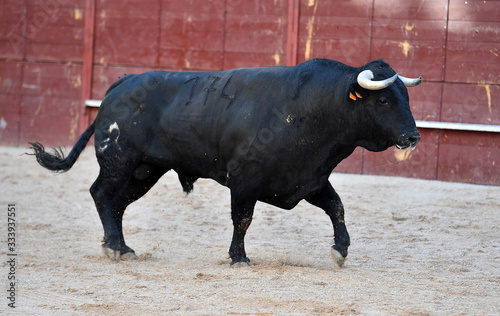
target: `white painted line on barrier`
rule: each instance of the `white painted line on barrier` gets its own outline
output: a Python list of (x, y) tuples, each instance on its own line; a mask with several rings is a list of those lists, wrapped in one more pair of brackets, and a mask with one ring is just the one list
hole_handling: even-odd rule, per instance
[(500, 125), (473, 124), (463, 123), (444, 122), (428, 121), (416, 121), (417, 127), (422, 128), (449, 130), (473, 131), (486, 132), (496, 132), (496, 133), (500, 132)]

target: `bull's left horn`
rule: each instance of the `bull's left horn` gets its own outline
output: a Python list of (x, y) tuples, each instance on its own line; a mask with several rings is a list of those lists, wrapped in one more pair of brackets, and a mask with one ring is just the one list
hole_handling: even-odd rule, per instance
[(421, 82), (422, 84), (423, 79), (421, 76), (418, 78), (407, 78), (399, 75), (399, 79), (403, 82), (406, 87), (413, 87), (418, 86)]
[(387, 87), (393, 83), (398, 77), (398, 75), (396, 74), (390, 78), (384, 80), (376, 81), (371, 81), (374, 77), (373, 71), (369, 70), (364, 70), (358, 75), (357, 80), (358, 84), (362, 87), (368, 90), (378, 90), (383, 89)]

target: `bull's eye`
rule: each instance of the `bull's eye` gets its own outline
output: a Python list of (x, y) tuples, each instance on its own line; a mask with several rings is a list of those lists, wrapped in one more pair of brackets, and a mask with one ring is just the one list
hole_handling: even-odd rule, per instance
[(378, 104), (382, 106), (388, 105), (389, 102), (388, 101), (386, 98), (381, 98), (378, 100)]

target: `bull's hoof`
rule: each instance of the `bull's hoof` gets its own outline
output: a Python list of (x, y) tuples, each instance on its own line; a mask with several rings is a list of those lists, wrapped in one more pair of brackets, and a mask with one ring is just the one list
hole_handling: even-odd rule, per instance
[(243, 257), (239, 258), (234, 258), (231, 263), (230, 266), (236, 268), (238, 268), (252, 266), (252, 264), (248, 258), (246, 257)]
[(136, 252), (128, 252), (120, 255), (120, 260), (127, 261), (129, 261), (138, 260), (138, 256), (134, 253)]
[(243, 268), (248, 267), (254, 265), (250, 262), (238, 262), (234, 263), (231, 263), (230, 266), (232, 268)]
[(122, 253), (121, 254), (120, 250), (115, 250), (110, 248), (105, 245), (102, 245), (102, 251), (105, 256), (110, 260), (118, 262), (122, 260), (126, 261), (137, 260), (138, 258), (133, 250), (128, 252)]
[(112, 249), (104, 245), (103, 244), (101, 249), (104, 255), (109, 259), (113, 261), (120, 261), (120, 252), (121, 251)]
[(331, 250), (331, 255), (336, 264), (341, 268), (342, 268), (345, 262), (346, 258), (341, 255), (341, 253), (332, 247)]

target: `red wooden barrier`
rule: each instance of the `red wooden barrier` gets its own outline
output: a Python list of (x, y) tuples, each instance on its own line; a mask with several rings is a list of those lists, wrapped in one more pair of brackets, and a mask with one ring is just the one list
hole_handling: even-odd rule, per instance
[[(339, 60), (348, 64), (361, 65), (374, 58), (384, 58), (401, 74), (407, 76), (423, 76), (425, 81), (420, 87), (409, 90), (414, 115), (417, 120), (500, 125), (499, 97), (500, 93), (500, 1), (410, 0), (331, 0), (190, 0), (182, 1), (160, 0), (84, 0), (12, 1), (0, 2), (0, 144), (25, 146), (27, 141), (39, 140), (52, 145), (62, 144), (71, 145), (96, 113), (96, 109), (85, 109), (85, 99), (101, 99), (108, 86), (125, 73), (138, 73), (155, 69), (178, 70), (219, 70), (237, 67), (292, 65), (311, 58), (322, 57)], [(396, 175), (424, 178), (500, 185), (499, 161), (500, 133), (422, 129), (422, 143), (409, 155), (390, 149), (383, 153), (375, 154), (359, 149), (338, 167), (338, 171), (361, 173)]]

